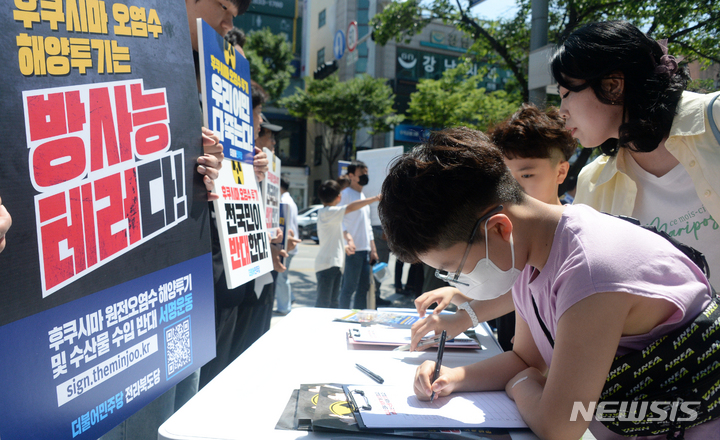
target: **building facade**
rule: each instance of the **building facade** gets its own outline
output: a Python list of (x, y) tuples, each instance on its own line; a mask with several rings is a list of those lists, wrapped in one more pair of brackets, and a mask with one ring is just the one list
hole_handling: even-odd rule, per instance
[[(420, 80), (424, 78), (439, 79), (445, 70), (457, 67), (460, 58), (472, 44), (472, 40), (454, 27), (440, 23), (432, 23), (408, 42), (389, 41), (385, 46), (378, 45), (370, 38), (363, 39), (371, 30), (369, 23), (373, 16), (391, 2), (387, 0), (313, 0), (303, 2), (305, 18), (303, 36), (307, 49), (303, 57), (303, 76), (310, 76), (323, 62), (331, 62), (337, 58), (333, 47), (336, 33), (341, 30), (346, 37), (349, 24), (357, 21), (359, 44), (352, 55), (346, 48), (342, 57), (338, 61), (338, 76), (341, 81), (346, 81), (358, 75), (367, 74), (376, 78), (386, 78), (395, 93), (395, 110), (402, 114), (406, 113), (411, 94), (415, 91)], [(343, 159), (351, 159), (357, 150), (388, 147), (401, 145), (408, 149), (420, 142), (424, 127), (420, 127), (407, 120), (395, 128), (393, 132), (371, 136), (366, 130), (360, 130), (356, 135), (353, 143), (355, 150), (349, 152)], [(338, 175), (329, 175), (329, 169), (338, 170), (337, 165), (328, 166), (321, 154), (322, 140), (318, 135), (320, 131), (315, 122), (309, 120), (306, 140), (309, 171), (309, 186), (314, 194), (322, 181)], [(511, 77), (511, 72), (492, 67), (480, 85), (489, 91), (500, 90)], [(475, 63), (469, 73), (477, 73), (479, 65)]]
[[(296, 87), (303, 87), (304, 83), (300, 69), (303, 44), (303, 22), (302, 9), (296, 0), (253, 0), (247, 12), (234, 19), (234, 25), (248, 34), (254, 31), (269, 28), (273, 34), (283, 34), (291, 47), (295, 58), (293, 65), (297, 68), (283, 96), (294, 93)], [(276, 136), (276, 155), (282, 160), (282, 175), (290, 181), (290, 193), (300, 209), (308, 205), (309, 199), (306, 159), (306, 121), (289, 115), (285, 109), (280, 108), (272, 103), (267, 103), (263, 112), (270, 122), (282, 126), (284, 130)]]

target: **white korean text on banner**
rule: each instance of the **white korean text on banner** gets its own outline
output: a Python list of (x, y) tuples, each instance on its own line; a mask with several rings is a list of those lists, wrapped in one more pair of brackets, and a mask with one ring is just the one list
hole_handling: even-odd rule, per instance
[(5, 384), (0, 389), (0, 439), (96, 439), (215, 357), (213, 284), (207, 195), (195, 163), (202, 151), (201, 118), (185, 5), (151, 0), (125, 1), (6, 1), (0, 12), (3, 59), (0, 86), (3, 110), (0, 122), (3, 144), (0, 154), (0, 197), (14, 220), (0, 257), (0, 374)]
[(273, 266), (268, 233), (265, 223), (265, 210), (263, 201), (253, 169), (254, 147), (253, 117), (251, 96), (249, 63), (243, 56), (235, 54), (234, 48), (230, 45), (205, 22), (198, 18), (198, 28), (203, 109), (206, 126), (217, 133), (224, 148), (225, 159), (214, 188), (220, 199), (214, 201), (215, 218), (220, 241), (227, 286), (232, 289), (271, 271)]
[(268, 170), (266, 177), (262, 183), (265, 206), (266, 227), (270, 232), (271, 236), (275, 238), (275, 232), (279, 226), (280, 206), (281, 191), (280, 190), (281, 166), (281, 160), (273, 152), (266, 148), (263, 149), (267, 156), (269, 161)]

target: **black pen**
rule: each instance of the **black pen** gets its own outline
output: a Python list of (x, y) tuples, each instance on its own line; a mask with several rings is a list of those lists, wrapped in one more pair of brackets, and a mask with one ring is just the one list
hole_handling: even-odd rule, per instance
[(384, 382), (384, 379), (378, 375), (374, 373), (365, 367), (361, 365), (356, 363), (356, 367), (361, 371), (370, 377), (377, 382), (381, 384), (385, 383)]
[[(433, 379), (431, 383), (432, 384), (438, 379), (442, 362), (442, 361), (446, 339), (446, 335), (447, 335), (445, 330), (443, 330), (438, 348), (438, 353), (435, 370), (434, 369)], [(434, 390), (431, 395), (430, 402), (434, 401), (435, 393)]]

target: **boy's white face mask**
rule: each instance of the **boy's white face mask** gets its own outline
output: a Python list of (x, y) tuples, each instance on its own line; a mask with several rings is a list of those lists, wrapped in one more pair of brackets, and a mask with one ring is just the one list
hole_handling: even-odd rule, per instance
[(512, 263), (512, 267), (506, 271), (501, 270), (489, 257), (489, 245), (487, 224), (487, 220), (484, 225), (485, 235), (485, 243), (486, 257), (478, 261), (474, 269), (469, 274), (460, 274), (456, 287), (465, 295), (473, 299), (480, 300), (488, 300), (496, 298), (510, 291), (513, 285), (521, 273), (519, 269), (515, 268), (515, 258), (513, 237), (511, 232), (509, 242), (511, 247)]

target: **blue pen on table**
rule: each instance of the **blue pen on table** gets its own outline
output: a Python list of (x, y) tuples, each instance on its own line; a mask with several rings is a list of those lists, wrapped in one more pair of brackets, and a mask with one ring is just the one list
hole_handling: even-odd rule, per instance
[(385, 383), (384, 382), (384, 379), (378, 375), (374, 373), (365, 367), (361, 365), (356, 363), (356, 367), (361, 371), (377, 382), (381, 384)]
[[(438, 348), (438, 354), (435, 368), (431, 384), (435, 382), (438, 379), (441, 367), (444, 350), (446, 339), (446, 335), (447, 335), (445, 330), (443, 330)], [(434, 390), (431, 395), (430, 402), (434, 401), (435, 393)]]

